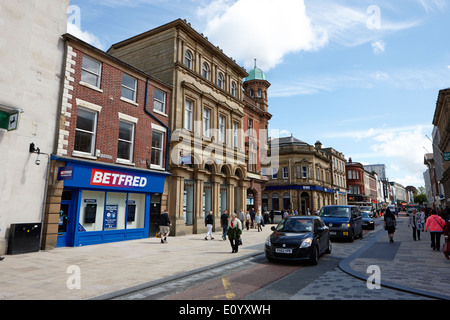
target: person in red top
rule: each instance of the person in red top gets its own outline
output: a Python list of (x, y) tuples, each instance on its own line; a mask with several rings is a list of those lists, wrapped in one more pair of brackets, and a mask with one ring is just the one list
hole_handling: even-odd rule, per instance
[(431, 239), (431, 247), (435, 250), (439, 251), (440, 249), (440, 237), (443, 232), (443, 229), (445, 225), (445, 221), (438, 215), (436, 210), (432, 210), (432, 213), (428, 218), (426, 222), (425, 231), (430, 231)]

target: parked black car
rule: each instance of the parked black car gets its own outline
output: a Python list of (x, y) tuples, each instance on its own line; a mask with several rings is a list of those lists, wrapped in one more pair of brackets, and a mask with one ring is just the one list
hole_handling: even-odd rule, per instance
[(320, 217), (314, 216), (289, 216), (281, 221), (276, 227), (272, 227), (273, 232), (267, 239), (265, 245), (265, 253), (266, 257), (269, 261), (278, 260), (293, 260), (298, 261), (303, 260), (307, 260), (315, 266), (318, 262), (319, 256), (325, 253), (331, 253), (332, 247), (329, 229), (324, 223)]

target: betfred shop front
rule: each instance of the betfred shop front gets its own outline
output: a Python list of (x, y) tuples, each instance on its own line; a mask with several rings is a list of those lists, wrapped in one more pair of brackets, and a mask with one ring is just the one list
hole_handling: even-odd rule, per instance
[(62, 195), (58, 230), (57, 247), (72, 246), (81, 246), (145, 238), (149, 237), (151, 199), (156, 195), (163, 193), (166, 172), (155, 172), (147, 170), (128, 170), (121, 167), (105, 165), (93, 165), (79, 161), (66, 161), (65, 166), (59, 168), (58, 180), (64, 180), (64, 187)]

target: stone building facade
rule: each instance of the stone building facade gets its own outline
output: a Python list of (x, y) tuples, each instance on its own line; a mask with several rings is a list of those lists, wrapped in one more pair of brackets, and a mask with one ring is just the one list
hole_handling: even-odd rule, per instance
[(204, 219), (209, 211), (213, 211), (216, 230), (220, 227), (219, 216), (226, 210), (233, 212), (245, 208), (247, 195), (248, 184), (244, 138), (244, 120), (243, 81), (249, 74), (218, 47), (209, 42), (207, 38), (193, 29), (186, 21), (179, 19), (114, 45), (107, 51), (112, 55), (159, 78), (173, 86), (172, 111), (168, 117), (171, 137), (170, 146), (169, 168), (171, 175), (167, 180), (167, 186), (162, 199), (162, 208), (167, 208), (173, 224), (172, 235), (179, 235), (206, 232)]
[(442, 178), (439, 174), (439, 189), (438, 193), (439, 201), (435, 201), (440, 205), (445, 206), (450, 206), (450, 89), (447, 88), (440, 91), (439, 93), (433, 120), (433, 125), (438, 128), (439, 136), (439, 143), (435, 157), (442, 156)]
[(335, 199), (332, 178), (331, 158), (329, 154), (321, 148), (321, 144), (310, 145), (292, 136), (270, 140), (270, 155), (274, 152), (278, 152), (279, 158), (279, 167), (274, 168), (273, 175), (271, 175), (264, 191), (262, 202), (267, 204), (268, 210), (276, 211), (289, 209), (298, 210), (300, 214), (313, 213), (319, 210), (322, 206), (334, 204)]

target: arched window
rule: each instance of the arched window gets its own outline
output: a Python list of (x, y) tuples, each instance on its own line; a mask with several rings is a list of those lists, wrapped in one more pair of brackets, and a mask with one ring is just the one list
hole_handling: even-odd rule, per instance
[(222, 89), (224, 88), (224, 79), (223, 74), (219, 72), (218, 77), (217, 85)]
[(210, 72), (209, 65), (205, 62), (204, 64), (203, 62), (202, 75), (205, 79), (209, 80), (209, 76)]
[(236, 97), (236, 83), (233, 81), (231, 84), (231, 93), (233, 97)]
[(185, 57), (185, 66), (189, 68), (189, 69), (193, 69), (193, 58), (192, 53), (188, 50), (186, 50)]

